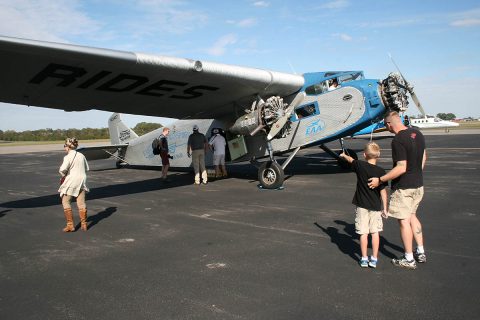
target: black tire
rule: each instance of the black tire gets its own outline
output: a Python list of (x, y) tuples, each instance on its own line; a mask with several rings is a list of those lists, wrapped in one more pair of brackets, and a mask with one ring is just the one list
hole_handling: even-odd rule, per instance
[[(350, 164), (345, 160), (341, 158), (337, 160), (338, 165), (343, 169), (350, 169)], [(351, 157), (356, 160), (358, 160), (358, 157), (355, 151), (351, 149), (345, 149), (345, 153)], [(343, 151), (339, 151), (339, 155), (341, 152)]]
[(277, 162), (267, 161), (262, 164), (258, 172), (258, 179), (262, 187), (266, 189), (276, 189), (282, 186), (284, 181), (284, 172), (282, 168)]
[(116, 161), (116, 168), (119, 169), (123, 167), (122, 164), (122, 162), (120, 161)]

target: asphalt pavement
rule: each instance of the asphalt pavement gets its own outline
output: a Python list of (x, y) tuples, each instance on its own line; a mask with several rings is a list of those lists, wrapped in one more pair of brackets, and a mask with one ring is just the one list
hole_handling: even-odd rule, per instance
[[(64, 154), (58, 151), (0, 154), (0, 319), (288, 319), (474, 319), (479, 316), (480, 276), (479, 224), (480, 220), (480, 134), (427, 135), (428, 158), (425, 174), (425, 196), (418, 213), (423, 225), (428, 262), (414, 270), (398, 269), (389, 261), (403, 252), (397, 222), (391, 218), (384, 221), (378, 269), (363, 269), (358, 266), (359, 242), (354, 232), (354, 207), (351, 203), (356, 183), (355, 175), (338, 167), (336, 162), (318, 148), (302, 149), (286, 169), (287, 178), (281, 191), (261, 190), (257, 188), (256, 169), (247, 163), (229, 167), (230, 177), (199, 186), (193, 185), (193, 175), (189, 172), (171, 172), (171, 183), (161, 183), (159, 170), (116, 169), (114, 160), (90, 161), (89, 184), (91, 191), (87, 196), (89, 230), (66, 234), (61, 232), (65, 223), (58, 193), (58, 170)], [(391, 170), (390, 137), (382, 136), (375, 140), (383, 147), (379, 165)], [(368, 137), (345, 140), (346, 145), (360, 153)], [(330, 148), (339, 148), (339, 143), (330, 143)], [(76, 209), (74, 221), (79, 222)]]

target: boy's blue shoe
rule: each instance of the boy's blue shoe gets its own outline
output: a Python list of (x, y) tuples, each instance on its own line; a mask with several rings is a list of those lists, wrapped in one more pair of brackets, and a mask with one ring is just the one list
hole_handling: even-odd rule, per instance
[(360, 266), (363, 268), (367, 268), (369, 264), (369, 261), (367, 259), (363, 259), (363, 257), (359, 262)]
[(370, 259), (368, 263), (368, 266), (372, 268), (376, 268), (377, 264), (377, 261), (379, 260), (374, 259)]

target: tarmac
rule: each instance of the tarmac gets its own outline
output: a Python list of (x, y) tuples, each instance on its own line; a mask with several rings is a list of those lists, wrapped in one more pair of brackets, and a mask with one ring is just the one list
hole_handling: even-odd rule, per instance
[[(419, 265), (417, 270), (399, 269), (389, 261), (403, 253), (397, 222), (391, 218), (384, 222), (378, 268), (359, 268), (359, 241), (354, 232), (354, 207), (351, 203), (356, 183), (355, 175), (338, 167), (336, 162), (317, 147), (301, 150), (286, 169), (287, 178), (282, 191), (257, 189), (256, 169), (247, 163), (229, 167), (230, 177), (199, 186), (194, 185), (191, 172), (171, 172), (171, 183), (160, 182), (160, 171), (129, 168), (116, 169), (114, 160), (90, 161), (88, 205), (88, 232), (61, 233), (65, 223), (58, 193), (58, 169), (64, 155), (60, 150), (0, 154), (0, 316), (1, 320), (20, 319), (379, 319), (475, 319), (479, 317), (480, 275), (480, 200), (480, 134), (427, 134), (428, 158), (424, 176), (426, 193), (418, 214), (423, 224), (427, 263)], [(383, 148), (379, 165), (391, 170), (390, 136), (384, 135), (374, 139)], [(360, 153), (369, 137), (345, 140), (346, 146)], [(339, 143), (330, 143), (330, 148), (339, 149)]]

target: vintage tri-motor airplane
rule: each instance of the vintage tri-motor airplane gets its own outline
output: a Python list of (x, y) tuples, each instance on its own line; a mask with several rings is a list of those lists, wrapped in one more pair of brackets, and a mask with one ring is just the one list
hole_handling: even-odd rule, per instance
[[(387, 110), (406, 111), (408, 103), (407, 92), (419, 104), (414, 92), (401, 73), (392, 73), (382, 80), (365, 78), (362, 71), (335, 71), (308, 73), (300, 75), (194, 60), (14, 38), (0, 36), (0, 101), (11, 103), (74, 111), (96, 109), (114, 112), (109, 121), (112, 145), (84, 151), (90, 159), (114, 156), (123, 163), (137, 165), (160, 165), (160, 160), (152, 154), (151, 141), (160, 134), (154, 131), (139, 137), (122, 123), (118, 113), (124, 113), (181, 119), (171, 124), (169, 140), (172, 167), (191, 167), (191, 159), (187, 157), (186, 143), (193, 125), (198, 125), (201, 132), (208, 133), (214, 128), (222, 128), (226, 132), (229, 150), (227, 157), (232, 161), (266, 159), (259, 164), (258, 179), (263, 188), (273, 189), (283, 185), (284, 169), (300, 148), (317, 145), (336, 158), (336, 153), (326, 147), (325, 143), (343, 138), (379, 121)], [(275, 156), (288, 152), (292, 154), (281, 164), (277, 163)], [(337, 87), (332, 86), (333, 82), (339, 83)]]

